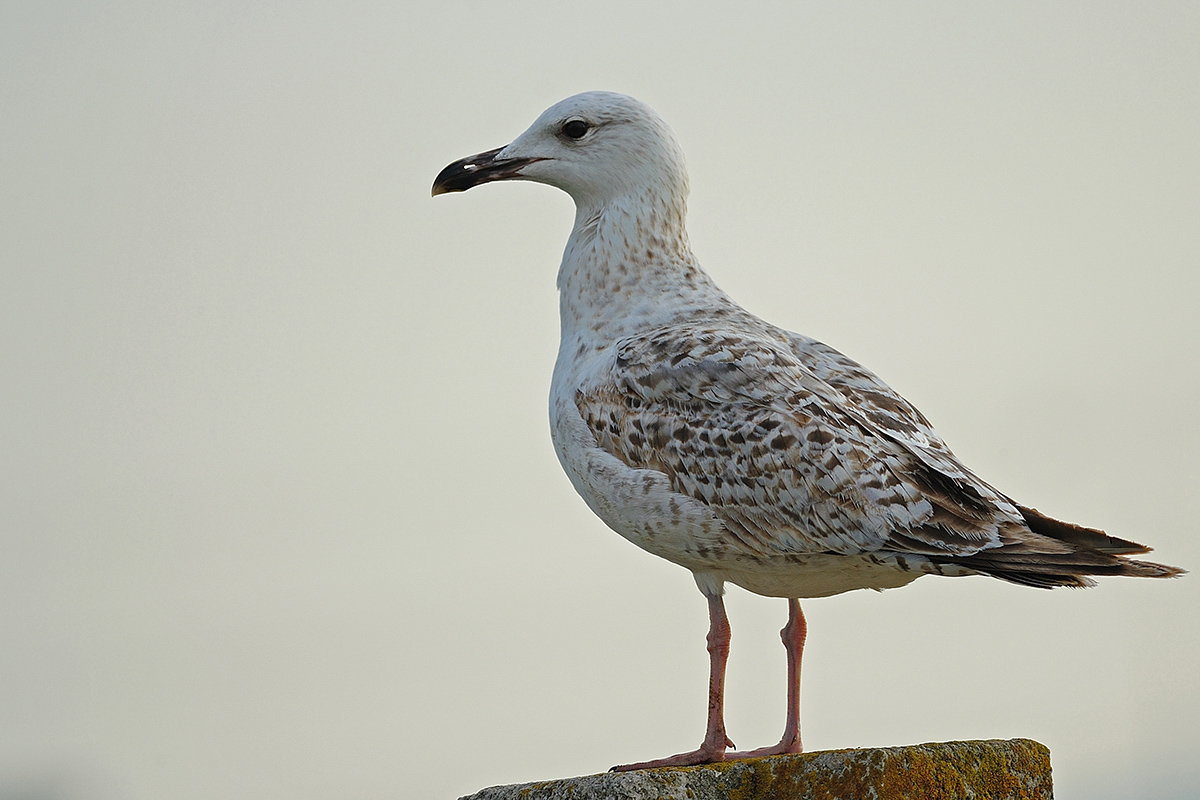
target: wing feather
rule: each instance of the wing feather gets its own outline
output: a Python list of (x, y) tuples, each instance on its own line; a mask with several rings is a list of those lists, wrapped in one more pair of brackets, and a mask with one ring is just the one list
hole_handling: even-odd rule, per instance
[(999, 546), (1011, 529), (1025, 530), (1020, 513), (1005, 498), (960, 465), (921, 414), (870, 373), (829, 348), (822, 350), (807, 341), (798, 353), (795, 341), (763, 330), (739, 330), (726, 325), (719, 329), (666, 328), (619, 342), (610, 371), (577, 393), (577, 407), (600, 445), (632, 467), (658, 469), (668, 476), (676, 490), (707, 504), (723, 521), (740, 548), (753, 555), (821, 552), (851, 554), (889, 549), (957, 556)]

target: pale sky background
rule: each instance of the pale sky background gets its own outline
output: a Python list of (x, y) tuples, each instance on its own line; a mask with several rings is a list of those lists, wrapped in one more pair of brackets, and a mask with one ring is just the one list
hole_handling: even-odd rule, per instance
[[(431, 180), (447, 162), (509, 142), (549, 104), (584, 89), (620, 90), (646, 100), (673, 124), (690, 159), (692, 244), (715, 280), (755, 314), (830, 343), (874, 369), (927, 414), (963, 460), (994, 485), (1042, 511), (1154, 545), (1159, 561), (1200, 569), (1200, 424), (1200, 5), (1192, 2), (673, 4), (646, 3), (35, 3), (0, 4), (0, 800), (116, 800), (453, 798), (489, 785), (584, 774), (696, 747), (704, 731), (706, 606), (687, 571), (638, 551), (594, 519), (560, 472), (549, 441), (545, 401), (559, 332), (554, 277), (574, 212), (568, 197), (546, 186), (502, 183), (431, 200)], [(1029, 590), (986, 579), (924, 579), (905, 589), (809, 601), (802, 718), (809, 750), (974, 738), (1032, 737), (1051, 747), (1059, 799), (1192, 798), (1200, 781), (1200, 576), (1171, 581), (1109, 579), (1088, 592)], [(783, 604), (730, 589), (729, 734), (744, 748), (774, 743), (784, 723)]]

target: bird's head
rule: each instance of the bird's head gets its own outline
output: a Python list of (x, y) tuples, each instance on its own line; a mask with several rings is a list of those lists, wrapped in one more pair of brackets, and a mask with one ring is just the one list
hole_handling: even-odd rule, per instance
[(687, 176), (681, 149), (672, 130), (651, 108), (631, 97), (616, 93), (595, 91), (574, 95), (550, 107), (522, 134), (509, 145), (454, 162), (441, 171), (433, 184), (432, 195), (462, 191), (483, 183), (501, 180), (527, 180), (558, 187), (572, 196), (578, 206), (604, 206), (625, 195), (650, 195), (682, 201), (687, 192)]

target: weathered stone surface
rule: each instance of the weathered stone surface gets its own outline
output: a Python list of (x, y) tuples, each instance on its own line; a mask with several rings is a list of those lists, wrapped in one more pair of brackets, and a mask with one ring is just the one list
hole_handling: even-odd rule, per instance
[(1038, 742), (1026, 739), (934, 743), (892, 748), (838, 750), (726, 762), (710, 765), (613, 773), (527, 784), (490, 787), (461, 800), (768, 800), (899, 800), (904, 797), (925, 800), (1052, 800), (1050, 751)]

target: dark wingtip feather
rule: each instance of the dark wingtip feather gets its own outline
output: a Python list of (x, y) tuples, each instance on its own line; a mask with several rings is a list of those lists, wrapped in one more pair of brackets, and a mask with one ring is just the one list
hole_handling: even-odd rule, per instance
[(1032, 531), (1041, 535), (1078, 545), (1093, 550), (1113, 555), (1134, 555), (1150, 552), (1152, 548), (1132, 541), (1110, 536), (1103, 531), (1069, 523), (1049, 517), (1032, 508), (1015, 504), (1023, 516), (1026, 523)]
[(1139, 561), (1084, 548), (1071, 552), (1035, 552), (1026, 545), (987, 549), (968, 556), (935, 556), (930, 559), (938, 563), (954, 564), (1016, 584), (1040, 588), (1070, 587), (1075, 588), (1087, 588), (1097, 584), (1088, 575), (1160, 578), (1179, 577), (1187, 571), (1177, 567), (1150, 562)]
[(1150, 562), (1139, 561), (1130, 559), (1120, 559), (1128, 569), (1116, 574), (1135, 577), (1172, 578), (1188, 574), (1188, 570), (1182, 568)]

